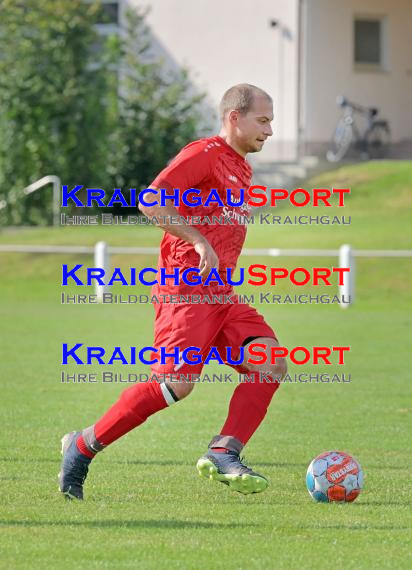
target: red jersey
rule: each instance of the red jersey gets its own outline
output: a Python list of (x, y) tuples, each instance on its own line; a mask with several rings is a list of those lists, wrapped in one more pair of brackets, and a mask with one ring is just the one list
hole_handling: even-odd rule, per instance
[[(187, 217), (198, 216), (203, 220), (207, 217), (212, 221), (212, 216), (218, 216), (222, 221), (225, 216), (231, 220), (233, 224), (192, 224), (209, 242), (219, 258), (219, 274), (225, 285), (221, 286), (214, 281), (208, 286), (201, 285), (189, 286), (181, 281), (180, 286), (174, 286), (172, 279), (168, 279), (165, 286), (158, 285), (153, 288), (152, 294), (177, 295), (201, 294), (205, 295), (233, 293), (233, 287), (227, 283), (226, 268), (231, 268), (233, 274), (246, 237), (247, 231), (245, 225), (239, 222), (239, 216), (245, 216), (251, 208), (246, 203), (248, 199), (248, 189), (251, 184), (252, 169), (248, 162), (218, 135), (193, 142), (186, 146), (156, 178), (150, 186), (171, 191), (176, 188), (180, 189), (180, 195), (189, 188), (199, 189), (203, 204), (196, 206), (187, 206), (180, 199), (181, 205), (176, 207), (179, 215)], [(185, 269), (191, 267), (198, 268), (200, 259), (193, 246), (185, 241), (166, 232), (161, 242), (158, 269), (164, 267), (170, 274), (176, 266)], [(203, 205), (211, 190), (216, 189), (223, 206), (214, 201), (208, 206)], [(231, 188), (231, 202), (240, 201), (241, 195), (240, 188), (244, 189), (244, 203), (241, 207), (228, 205), (227, 188)]]

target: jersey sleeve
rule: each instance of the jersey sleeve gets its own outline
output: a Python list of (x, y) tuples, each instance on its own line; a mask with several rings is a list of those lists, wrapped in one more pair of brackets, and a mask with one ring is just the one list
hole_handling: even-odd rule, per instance
[(203, 142), (195, 142), (182, 149), (178, 155), (173, 159), (167, 167), (163, 169), (151, 184), (150, 187), (163, 188), (169, 191), (177, 188), (184, 192), (190, 188), (197, 188), (200, 183), (210, 174), (210, 153)]

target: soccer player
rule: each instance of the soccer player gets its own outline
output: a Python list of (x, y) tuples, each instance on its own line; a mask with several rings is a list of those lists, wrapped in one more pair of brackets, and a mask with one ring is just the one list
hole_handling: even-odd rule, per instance
[[(207, 276), (212, 269), (218, 270), (224, 285), (214, 283), (191, 286), (183, 283), (176, 285), (167, 280), (168, 285), (154, 285), (152, 295), (231, 295), (234, 302), (193, 304), (164, 302), (155, 304), (155, 348), (166, 347), (168, 353), (179, 346), (179, 353), (191, 346), (199, 347), (205, 356), (214, 345), (222, 356), (227, 346), (232, 348), (232, 358), (239, 361), (240, 347), (244, 347), (244, 362), (232, 368), (247, 375), (250, 381), (238, 383), (231, 398), (227, 417), (217, 435), (210, 441), (207, 453), (197, 461), (197, 469), (200, 475), (226, 484), (231, 489), (245, 494), (265, 491), (268, 480), (243, 463), (239, 454), (263, 420), (273, 396), (286, 372), (286, 360), (277, 357), (276, 364), (270, 364), (270, 348), (278, 345), (276, 334), (254, 307), (239, 302), (231, 285), (227, 284), (226, 267), (234, 270), (246, 236), (246, 227), (241, 222), (239, 214), (248, 214), (246, 203), (239, 207), (228, 205), (226, 189), (232, 188), (232, 199), (240, 201), (241, 189), (245, 189), (245, 203), (251, 182), (252, 170), (245, 157), (248, 153), (259, 152), (268, 137), (272, 135), (273, 105), (271, 97), (260, 88), (247, 84), (232, 86), (223, 96), (220, 105), (222, 127), (219, 135), (193, 142), (185, 147), (157, 177), (150, 186), (151, 190), (165, 189), (170, 196), (176, 188), (182, 192), (191, 188), (199, 189), (205, 199), (215, 187), (225, 207), (215, 203), (190, 207), (181, 203), (176, 209), (169, 199), (166, 206), (155, 205), (156, 196), (146, 197), (149, 206), (139, 206), (146, 216), (158, 218), (165, 233), (161, 243), (158, 268), (166, 268), (168, 275), (176, 268), (200, 268), (201, 276)], [(79, 432), (71, 432), (62, 438), (62, 464), (59, 476), (60, 491), (68, 498), (83, 499), (83, 484), (87, 476), (89, 465), (96, 454), (161, 410), (187, 397), (194, 387), (190, 374), (200, 374), (203, 364), (190, 365), (180, 359), (178, 365), (170, 358), (167, 364), (156, 364), (151, 367), (152, 374), (166, 378), (164, 382), (154, 381), (136, 384), (124, 390), (116, 403), (95, 423)], [(230, 217), (232, 224), (178, 225), (170, 224), (170, 216)], [(249, 348), (252, 343), (262, 343), (268, 357), (266, 365), (248, 364)], [(182, 381), (176, 382), (176, 374), (182, 375)]]

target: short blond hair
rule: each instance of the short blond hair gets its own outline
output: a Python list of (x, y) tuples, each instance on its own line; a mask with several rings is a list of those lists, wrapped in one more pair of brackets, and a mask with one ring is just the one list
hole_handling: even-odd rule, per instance
[(223, 122), (225, 117), (230, 111), (235, 110), (242, 114), (246, 114), (252, 108), (255, 97), (260, 96), (266, 97), (270, 101), (272, 102), (272, 98), (262, 89), (253, 85), (246, 83), (238, 84), (228, 89), (224, 94), (219, 105), (220, 117)]

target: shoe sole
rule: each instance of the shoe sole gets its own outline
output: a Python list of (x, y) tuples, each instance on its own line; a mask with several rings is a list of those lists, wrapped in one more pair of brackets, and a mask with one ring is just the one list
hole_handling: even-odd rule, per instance
[(207, 479), (221, 482), (229, 486), (231, 490), (245, 494), (249, 494), (263, 492), (268, 486), (268, 481), (262, 477), (248, 474), (241, 475), (231, 474), (227, 474), (227, 475), (219, 473), (217, 468), (211, 460), (201, 458), (198, 461), (196, 466), (200, 477)]
[[(69, 447), (72, 434), (74, 434), (77, 432), (71, 432), (69, 433), (64, 435), (61, 440), (61, 454), (63, 457), (65, 452), (68, 447)], [(65, 500), (83, 500), (78, 497), (77, 496), (70, 493), (70, 487), (68, 491), (63, 491), (60, 486), (61, 470), (58, 474), (59, 485), (58, 489), (61, 494), (67, 499)]]

